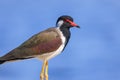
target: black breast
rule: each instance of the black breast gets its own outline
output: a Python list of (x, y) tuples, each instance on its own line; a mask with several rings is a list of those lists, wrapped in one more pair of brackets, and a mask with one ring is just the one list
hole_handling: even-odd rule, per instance
[(71, 34), (69, 28), (65, 27), (60, 27), (61, 32), (62, 30), (63, 35), (65, 38), (65, 47), (63, 48), (65, 48), (70, 38)]

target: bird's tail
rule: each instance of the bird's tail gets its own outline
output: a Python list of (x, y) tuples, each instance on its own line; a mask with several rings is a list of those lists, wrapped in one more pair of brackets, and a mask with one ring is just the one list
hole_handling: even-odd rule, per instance
[(25, 53), (24, 49), (23, 51), (19, 49), (15, 49), (13, 50), (1, 57), (0, 58), (0, 64), (6, 63), (7, 62), (11, 62), (19, 60), (30, 59), (28, 58), (32, 58), (34, 57), (30, 57), (27, 53)]
[(3, 64), (5, 61), (6, 60), (0, 60), (0, 64)]
[(0, 65), (6, 62), (7, 61), (3, 59), (3, 55), (1, 58), (0, 56)]
[(19, 59), (17, 57), (15, 51), (16, 50), (13, 50), (11, 51), (10, 52), (6, 54), (1, 57), (0, 58), (0, 64), (6, 63), (7, 62), (11, 62)]

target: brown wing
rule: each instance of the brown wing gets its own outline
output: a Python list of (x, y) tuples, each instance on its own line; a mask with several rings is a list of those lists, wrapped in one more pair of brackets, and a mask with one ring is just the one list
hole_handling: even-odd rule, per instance
[(12, 60), (21, 59), (28, 58), (32, 57), (36, 55), (42, 55), (42, 54), (54, 51), (59, 48), (62, 43), (62, 41), (61, 41), (59, 33), (57, 32), (55, 28), (50, 28), (33, 36), (29, 39), (26, 41), (21, 45), (17, 48), (13, 50), (1, 58), (0, 57), (0, 61), (1, 59), (4, 60)]
[(38, 55), (46, 53), (51, 52), (59, 48), (59, 47), (62, 43), (61, 38), (60, 40), (60, 35), (59, 34), (55, 28), (49, 28), (49, 29), (39, 33), (35, 35), (31, 38), (22, 44), (19, 48), (19, 49), (23, 49), (26, 48), (31, 50), (36, 53), (33, 54), (37, 55), (36, 54)]

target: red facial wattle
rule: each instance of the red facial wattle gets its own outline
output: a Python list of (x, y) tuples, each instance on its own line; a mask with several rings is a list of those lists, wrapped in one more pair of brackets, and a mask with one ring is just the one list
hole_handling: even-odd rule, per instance
[(71, 26), (80, 28), (77, 24), (68, 19), (65, 20), (71, 24)]

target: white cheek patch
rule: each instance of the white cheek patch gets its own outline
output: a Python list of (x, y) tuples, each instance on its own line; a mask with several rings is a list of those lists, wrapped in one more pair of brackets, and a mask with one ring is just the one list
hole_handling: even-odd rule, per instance
[(63, 25), (64, 21), (62, 20), (61, 20), (57, 23), (57, 27), (59, 27)]

